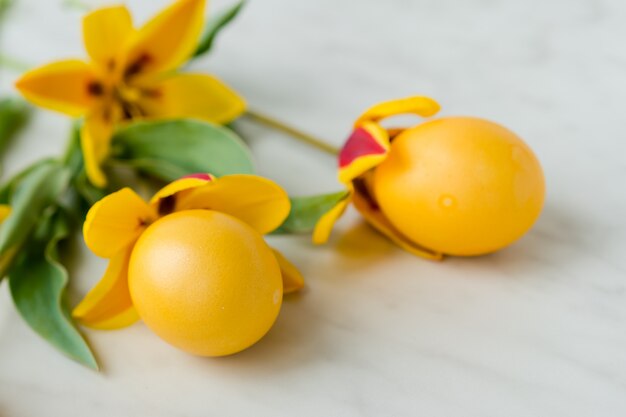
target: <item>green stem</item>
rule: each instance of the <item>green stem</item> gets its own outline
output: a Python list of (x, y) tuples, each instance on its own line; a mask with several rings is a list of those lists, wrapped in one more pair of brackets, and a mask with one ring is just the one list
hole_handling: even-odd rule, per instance
[(62, 2), (63, 6), (68, 8), (73, 9), (84, 12), (90, 11), (91, 7), (87, 4), (79, 0), (66, 0)]
[(283, 132), (302, 142), (315, 147), (323, 151), (332, 155), (338, 155), (340, 150), (336, 147), (327, 143), (327, 142), (300, 130), (286, 124), (278, 120), (266, 115), (253, 110), (247, 110), (245, 114), (248, 118), (267, 127)]

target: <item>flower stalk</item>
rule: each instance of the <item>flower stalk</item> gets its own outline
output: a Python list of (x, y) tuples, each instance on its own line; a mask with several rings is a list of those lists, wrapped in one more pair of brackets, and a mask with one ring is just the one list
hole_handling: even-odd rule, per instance
[(329, 144), (323, 140), (284, 123), (267, 115), (254, 110), (248, 109), (244, 115), (253, 121), (275, 130), (282, 132), (300, 141), (316, 148), (331, 155), (338, 155), (339, 151), (339, 148)]

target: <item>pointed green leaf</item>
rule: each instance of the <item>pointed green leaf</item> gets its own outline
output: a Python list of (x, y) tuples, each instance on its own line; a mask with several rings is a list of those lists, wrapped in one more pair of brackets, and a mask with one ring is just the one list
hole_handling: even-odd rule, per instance
[(28, 171), (16, 186), (8, 202), (11, 207), (11, 213), (0, 228), (0, 259), (10, 249), (20, 246), (27, 238), (46, 208), (54, 204), (62, 193), (67, 187), (69, 179), (69, 171), (56, 161), (47, 161), (47, 162), (35, 165), (32, 170)]
[(36, 162), (19, 172), (4, 184), (0, 188), (0, 204), (8, 204), (11, 197), (14, 192), (23, 179), (29, 176), (34, 170), (43, 165), (53, 163), (53, 158), (46, 158), (48, 159), (43, 159)]
[(13, 178), (0, 192), (0, 199), (2, 204), (9, 204), (11, 208), (11, 213), (0, 226), (0, 281), (4, 278), (12, 263), (29, 237), (39, 219), (57, 200), (66, 188), (69, 181), (69, 172), (55, 160), (42, 160), (32, 165)]
[(58, 261), (58, 245), (60, 241), (66, 238), (69, 232), (68, 218), (59, 211), (53, 215), (43, 219), (36, 241), (30, 242), (28, 249), (21, 254), (9, 272), (9, 282), (11, 294), (19, 313), (33, 330), (64, 354), (84, 365), (97, 370), (98, 365), (89, 347), (71, 320), (68, 308), (64, 301), (64, 294), (68, 279), (67, 271)]
[(348, 190), (334, 193), (302, 197), (291, 197), (291, 210), (289, 216), (281, 226), (272, 233), (276, 234), (305, 233), (311, 232), (322, 215), (326, 213), (341, 201), (349, 196)]
[(69, 168), (72, 174), (72, 177), (76, 177), (82, 170), (84, 173), (84, 161), (80, 138), (82, 123), (81, 121), (75, 121), (71, 129), (70, 133), (64, 154), (61, 160), (63, 164)]
[(230, 129), (213, 124), (196, 120), (162, 120), (160, 121), (146, 121), (133, 124), (118, 131), (113, 137), (113, 158), (118, 161), (135, 167), (139, 170), (167, 181), (171, 181), (185, 175), (202, 172), (210, 173), (219, 176), (238, 173), (252, 174), (254, 170), (250, 151), (242, 140)]
[(83, 169), (74, 179), (73, 185), (78, 193), (82, 198), (87, 205), (90, 206), (94, 204), (106, 196), (107, 194), (106, 190), (97, 187), (92, 184), (88, 179), (85, 171)]
[(240, 11), (245, 4), (245, 0), (241, 0), (233, 5), (212, 15), (208, 20), (205, 26), (204, 32), (201, 38), (198, 46), (194, 54), (192, 59), (207, 53), (211, 48), (215, 39), (220, 31), (237, 16)]
[(168, 182), (178, 179), (190, 173), (189, 170), (167, 161), (155, 159), (143, 158), (136, 158), (138, 159), (127, 160), (127, 165), (138, 171), (160, 178)]

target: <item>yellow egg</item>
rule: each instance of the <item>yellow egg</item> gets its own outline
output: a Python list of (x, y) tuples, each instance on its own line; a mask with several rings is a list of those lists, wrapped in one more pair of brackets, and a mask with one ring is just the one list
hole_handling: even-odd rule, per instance
[(131, 257), (129, 269), (129, 284), (132, 301), (142, 319), (151, 330), (172, 345), (193, 354), (205, 356), (219, 356), (232, 354), (247, 348), (262, 338), (275, 322), (281, 306), (283, 292), (280, 268), (272, 252), (261, 235), (245, 223), (227, 214), (206, 210), (189, 210), (168, 215), (148, 227), (136, 244)]
[(450, 255), (469, 256), (489, 253), (509, 245), (528, 231), (537, 219), (542, 209), (545, 191), (544, 178), (540, 164), (531, 149), (516, 135), (500, 125), (483, 119), (467, 117), (448, 117), (429, 121), (404, 131), (393, 140), (388, 158), (375, 169), (373, 186), (375, 196), (383, 212), (393, 225), (411, 240), (428, 248)]

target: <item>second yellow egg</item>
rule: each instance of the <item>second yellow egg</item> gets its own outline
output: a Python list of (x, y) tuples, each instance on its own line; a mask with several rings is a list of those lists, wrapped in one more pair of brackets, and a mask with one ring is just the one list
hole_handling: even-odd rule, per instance
[(513, 132), (493, 122), (473, 117), (448, 117), (429, 121), (404, 131), (393, 140), (388, 158), (375, 169), (373, 186), (376, 199), (385, 215), (396, 228), (416, 243), (444, 254), (464, 256), (486, 254), (507, 246), (522, 236), (536, 221), (542, 209), (545, 191), (544, 177), (539, 161), (529, 147)]

